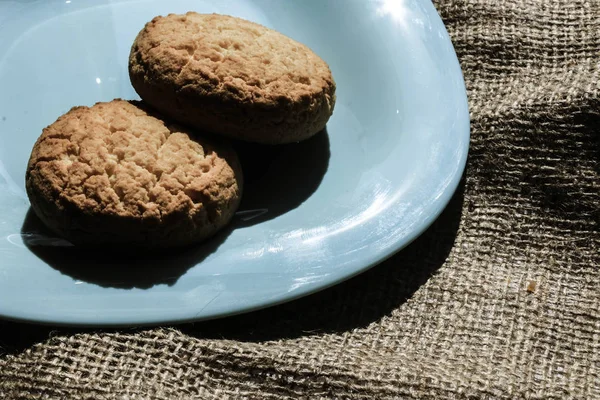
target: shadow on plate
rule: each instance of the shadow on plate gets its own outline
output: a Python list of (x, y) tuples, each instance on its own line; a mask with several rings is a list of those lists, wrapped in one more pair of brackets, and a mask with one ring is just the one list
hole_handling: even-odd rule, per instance
[(102, 252), (78, 248), (59, 238), (46, 228), (30, 208), (20, 231), (25, 245), (42, 260), (55, 269), (78, 280), (106, 287), (146, 289), (158, 284), (172, 285), (190, 268), (196, 265), (218, 249), (233, 229), (246, 226), (277, 217), (299, 206), (317, 189), (328, 167), (329, 153), (328, 133), (324, 130), (305, 142), (279, 146), (266, 146), (239, 143), (235, 145), (239, 153), (245, 177), (245, 188), (240, 208), (231, 224), (211, 239), (200, 245), (157, 252), (139, 252), (135, 253), (108, 249)]
[(234, 145), (238, 153), (244, 174), (245, 186), (241, 204), (237, 215), (239, 219), (235, 226), (247, 226), (275, 218), (298, 207), (317, 190), (328, 168), (330, 155), (330, 145), (326, 128), (313, 137), (305, 141), (291, 144), (272, 146), (238, 142)]
[(78, 280), (99, 285), (99, 286), (129, 289), (134, 288), (146, 289), (158, 284), (172, 285), (190, 268), (200, 262), (215, 251), (231, 232), (231, 228), (226, 228), (205, 243), (195, 246), (158, 251), (127, 251), (116, 249), (107, 249), (99, 250), (75, 247), (65, 240), (59, 238), (44, 225), (30, 207), (21, 230), (22, 240), (29, 250), (50, 266), (64, 274)]

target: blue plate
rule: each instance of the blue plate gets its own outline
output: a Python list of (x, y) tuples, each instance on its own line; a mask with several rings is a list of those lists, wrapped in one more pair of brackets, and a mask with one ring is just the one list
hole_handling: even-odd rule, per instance
[[(0, 317), (57, 324), (111, 326), (180, 322), (220, 317), (289, 301), (343, 281), (367, 269), (401, 249), (423, 232), (442, 211), (456, 188), (464, 168), (469, 144), (469, 115), (463, 77), (448, 34), (429, 0), (299, 1), (243, 0), (236, 1), (150, 0), (126, 1), (45, 1), (0, 2)], [(307, 142), (275, 148), (247, 146), (240, 149), (248, 183), (242, 206), (230, 228), (202, 246), (157, 254), (123, 254), (83, 251), (48, 233), (31, 212), (24, 188), (24, 174), (31, 149), (42, 129), (71, 107), (120, 98), (137, 98), (128, 79), (127, 62), (130, 45), (138, 32), (153, 16), (190, 11), (230, 14), (261, 23), (308, 45), (329, 64), (337, 84), (337, 105), (326, 130)]]

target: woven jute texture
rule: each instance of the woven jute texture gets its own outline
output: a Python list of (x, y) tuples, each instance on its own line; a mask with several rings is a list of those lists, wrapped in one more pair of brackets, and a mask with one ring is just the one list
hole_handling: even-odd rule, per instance
[(440, 0), (436, 5), (451, 35), (466, 78), (472, 122), (472, 142), (464, 182), (444, 214), (424, 235), (399, 254), (361, 276), (308, 298), (259, 312), (218, 321), (174, 327), (114, 331), (48, 329), (7, 322), (0, 322), (0, 398), (154, 399), (309, 398), (600, 399), (600, 1), (591, 0)]

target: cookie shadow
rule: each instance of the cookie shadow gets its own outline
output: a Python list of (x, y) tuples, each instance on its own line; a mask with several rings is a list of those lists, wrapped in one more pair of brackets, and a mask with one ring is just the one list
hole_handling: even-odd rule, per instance
[(309, 140), (289, 145), (269, 146), (241, 143), (235, 143), (245, 175), (245, 186), (241, 205), (233, 221), (219, 233), (200, 245), (156, 251), (137, 251), (115, 248), (101, 250), (77, 247), (58, 237), (43, 224), (30, 208), (21, 227), (22, 240), (31, 252), (51, 267), (77, 280), (105, 287), (128, 289), (147, 289), (159, 284), (172, 285), (191, 268), (199, 264), (208, 256), (216, 251), (234, 229), (262, 222), (279, 216), (301, 205), (319, 186), (328, 167), (330, 152), (327, 131), (323, 130)]
[(325, 128), (310, 139), (297, 143), (273, 146), (239, 142), (233, 143), (239, 157), (244, 175), (244, 191), (240, 207), (236, 215), (236, 226), (240, 227), (251, 225), (275, 218), (288, 212), (298, 207), (314, 193), (320, 185), (329, 165), (330, 153), (330, 146), (328, 134)]
[(232, 228), (226, 228), (201, 245), (157, 251), (140, 250), (134, 251), (116, 248), (102, 249), (83, 248), (74, 246), (65, 240), (58, 237), (48, 229), (30, 208), (24, 220), (21, 230), (22, 240), (29, 250), (47, 264), (58, 271), (75, 279), (105, 287), (128, 289), (138, 288), (146, 289), (159, 284), (173, 285), (187, 270), (196, 265), (218, 249), (230, 233)]

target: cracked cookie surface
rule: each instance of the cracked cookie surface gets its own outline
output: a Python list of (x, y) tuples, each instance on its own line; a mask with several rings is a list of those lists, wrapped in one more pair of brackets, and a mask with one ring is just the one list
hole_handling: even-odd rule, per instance
[(242, 140), (272, 144), (293, 142), (308, 138), (324, 128), (333, 111), (335, 100), (335, 83), (328, 65), (306, 46), (261, 25), (238, 18), (223, 15), (188, 12), (184, 15), (169, 14), (165, 17), (156, 17), (143, 28), (133, 43), (129, 60), (129, 71), (132, 84), (142, 99), (166, 115), (191, 126)]
[(242, 176), (237, 157), (233, 150), (222, 144), (216, 145), (189, 134), (186, 129), (168, 124), (149, 113), (141, 103), (114, 100), (89, 107), (75, 107), (45, 129), (33, 148), (26, 174), (26, 188), (33, 210), (50, 228), (75, 243), (87, 244), (122, 243), (137, 246), (170, 247), (198, 242), (210, 236), (229, 222), (239, 205), (242, 187)]

